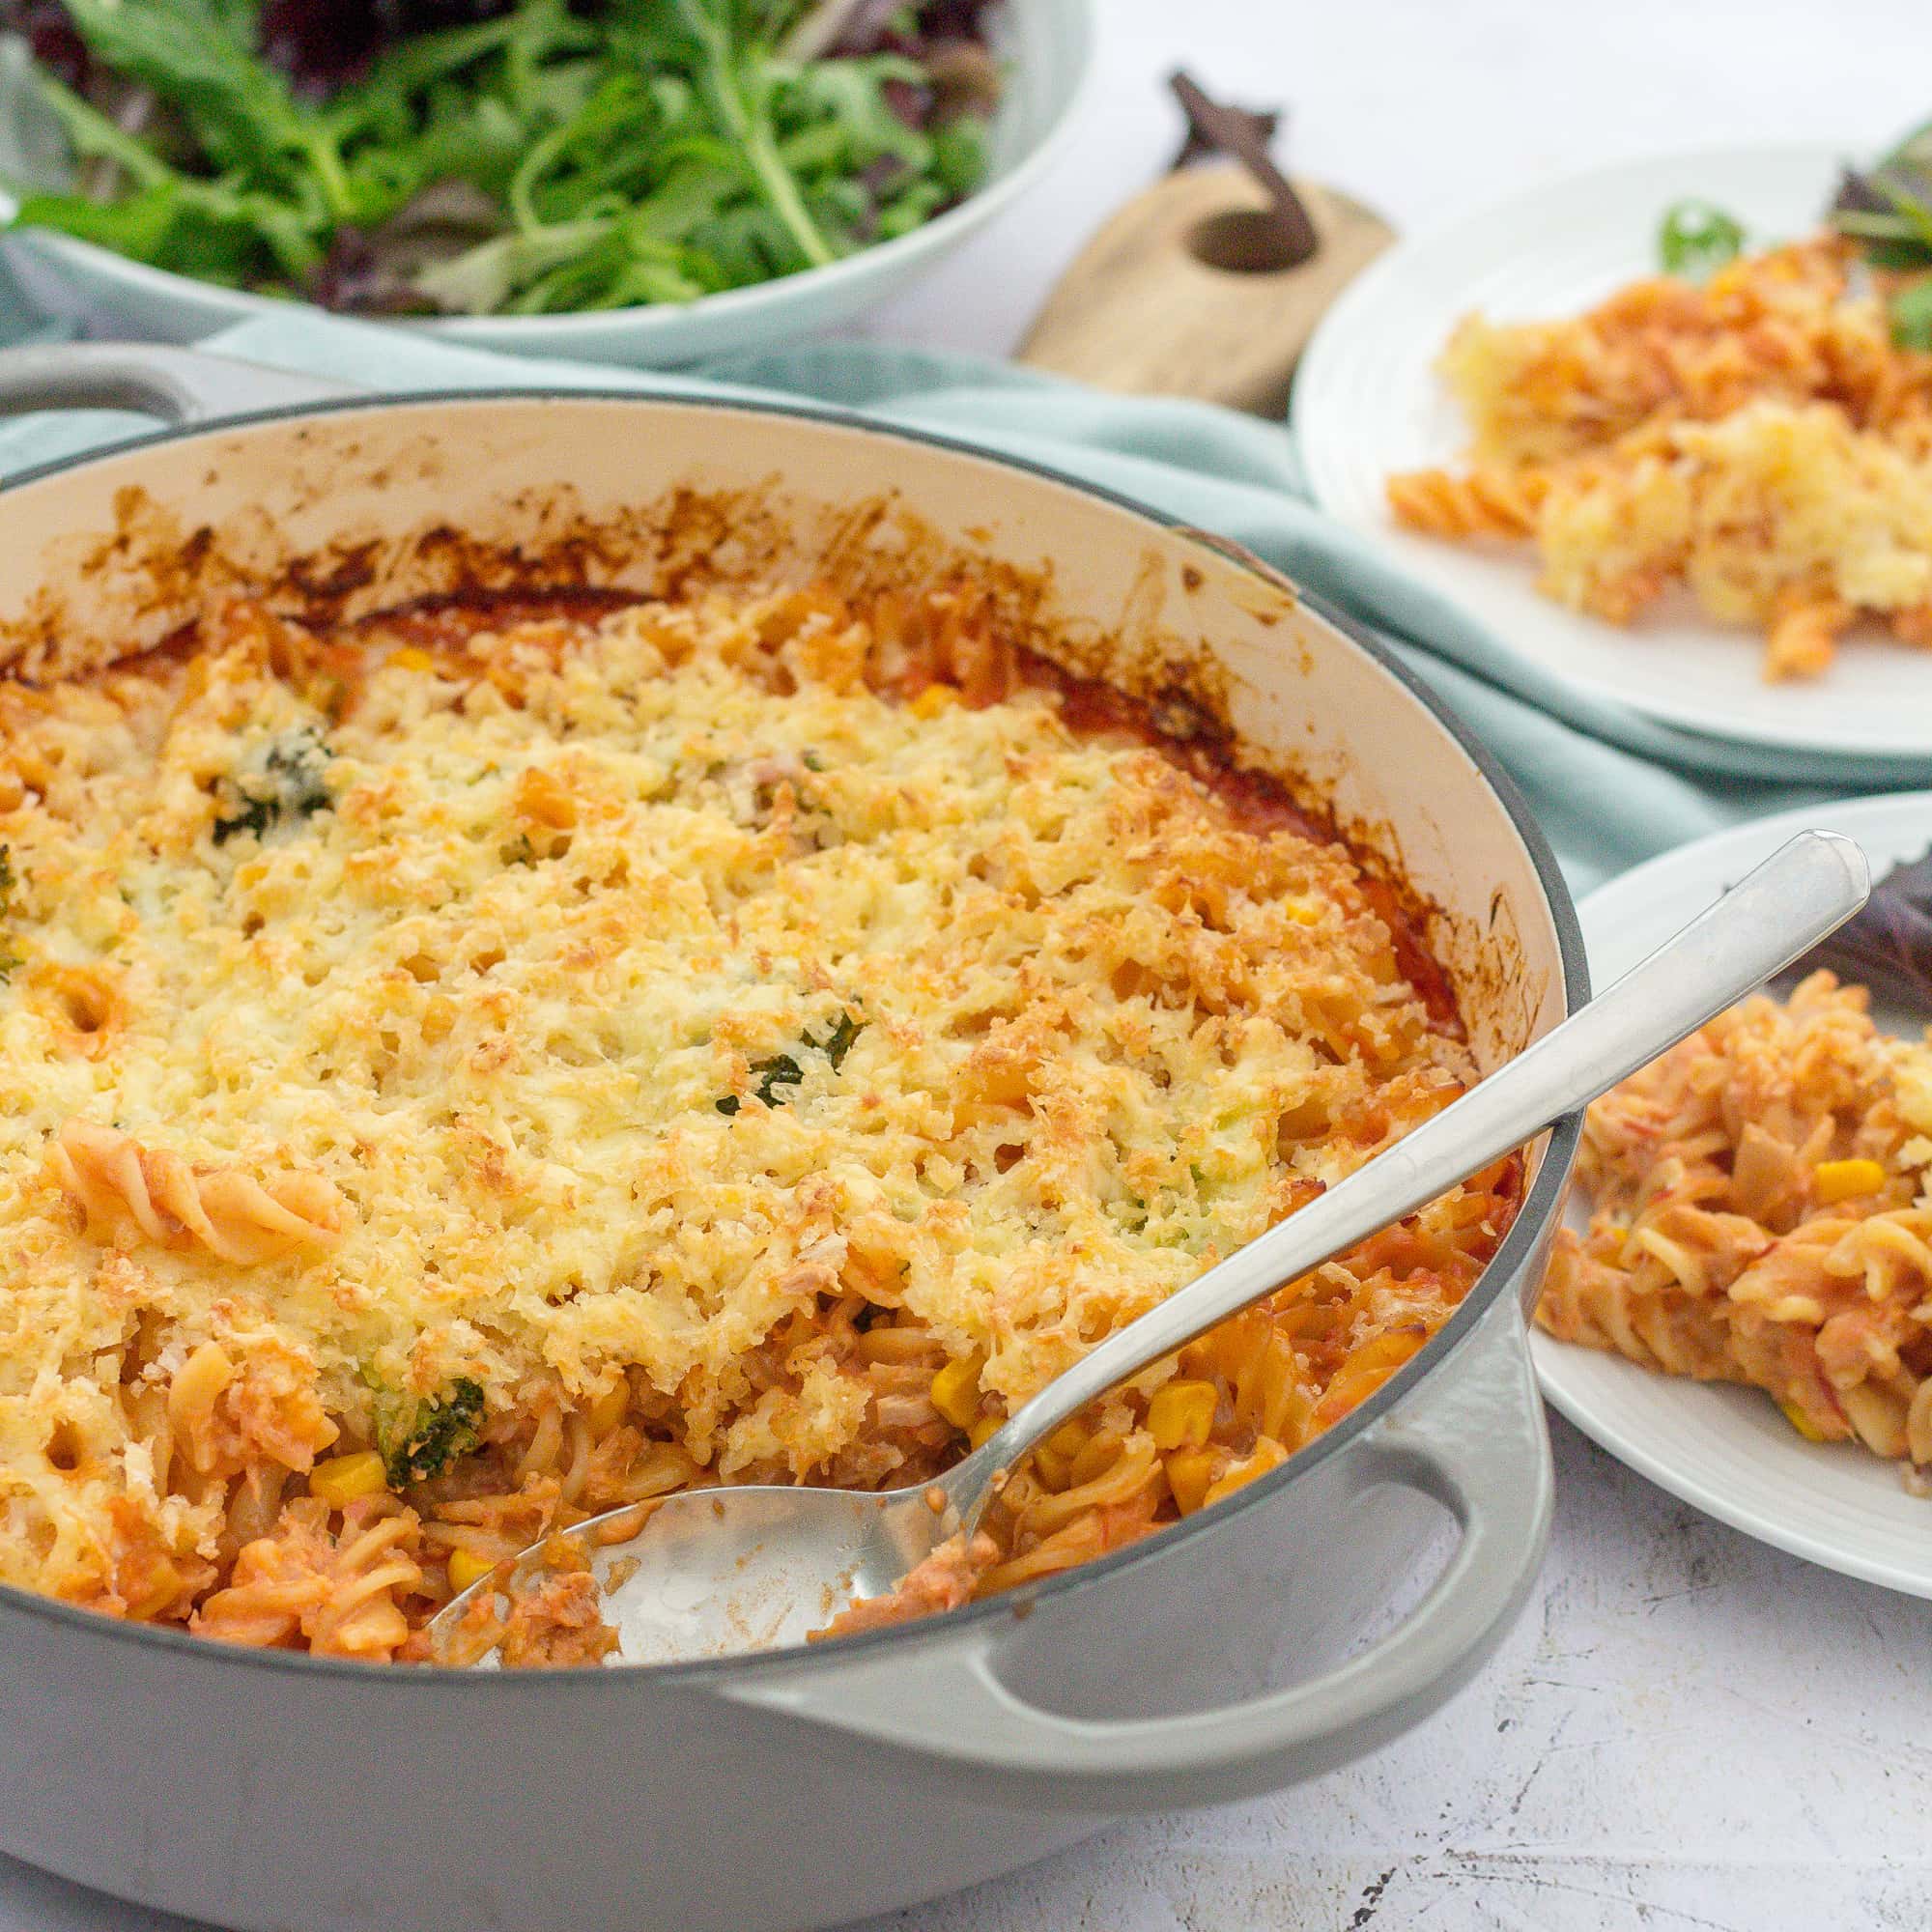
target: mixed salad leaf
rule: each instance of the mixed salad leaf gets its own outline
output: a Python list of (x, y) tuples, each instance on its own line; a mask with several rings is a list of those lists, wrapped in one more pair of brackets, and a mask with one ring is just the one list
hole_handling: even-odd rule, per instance
[(1844, 980), (1866, 985), (1878, 999), (1922, 1010), (1932, 1008), (1932, 850), (1914, 861), (1896, 866), (1877, 882), (1864, 907), (1780, 976), (1779, 984), (1789, 984), (1820, 967), (1832, 969)]
[(1678, 202), (1667, 210), (1659, 234), (1659, 256), (1666, 273), (1698, 279), (1736, 258), (1745, 244), (1745, 229), (1736, 219), (1715, 205), (1697, 199)]
[[(1932, 351), (1932, 122), (1912, 130), (1867, 170), (1847, 167), (1825, 216), (1832, 229), (1856, 243), (1886, 301), (1893, 342), (1904, 350)], [(1666, 209), (1658, 234), (1659, 262), (1666, 273), (1698, 280), (1736, 257), (1747, 246), (1747, 230), (1734, 216), (1707, 201), (1690, 199)]]
[(1912, 130), (1869, 170), (1846, 169), (1829, 217), (1838, 232), (1857, 242), (1874, 270), (1909, 277), (1889, 294), (1892, 334), (1899, 347), (1932, 351), (1932, 281), (1923, 272), (1932, 269), (1932, 122)]
[(35, 83), (64, 140), (70, 179), (14, 180), (15, 224), (62, 230), (165, 270), (364, 314), (539, 314), (684, 301), (818, 266), (916, 228), (979, 186), (1000, 74), (984, 43), (988, 0), (0, 0), (0, 25), (33, 53)]

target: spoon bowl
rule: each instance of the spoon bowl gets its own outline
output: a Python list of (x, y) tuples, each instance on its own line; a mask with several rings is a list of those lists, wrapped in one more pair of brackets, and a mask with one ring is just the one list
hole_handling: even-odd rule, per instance
[[(571, 1561), (586, 1560), (600, 1589), (600, 1613), (618, 1640), (611, 1661), (628, 1664), (681, 1662), (804, 1643), (858, 1602), (892, 1596), (913, 1571), (974, 1520), (1000, 1479), (1005, 1447), (998, 1435), (933, 1481), (882, 1492), (771, 1485), (695, 1489), (605, 1513), (563, 1533)], [(494, 1649), (472, 1660), (462, 1619), (485, 1592), (514, 1597), (540, 1581), (554, 1563), (554, 1539), (526, 1549), (506, 1572), (479, 1581), (448, 1605), (429, 1628), (437, 1662), (494, 1663)]]
[[(684, 1491), (664, 1499), (636, 1533), (628, 1533), (638, 1506), (615, 1511), (567, 1533), (572, 1548), (587, 1557), (600, 1588), (600, 1611), (619, 1638), (611, 1662), (636, 1664), (680, 1662), (800, 1644), (861, 1598), (886, 1596), (943, 1541), (942, 1520), (921, 1490), (875, 1492), (773, 1486)], [(520, 1592), (540, 1580), (550, 1560), (550, 1545), (525, 1551), (502, 1582), (486, 1579), (473, 1590)], [(439, 1660), (458, 1646), (454, 1605), (431, 1631)]]

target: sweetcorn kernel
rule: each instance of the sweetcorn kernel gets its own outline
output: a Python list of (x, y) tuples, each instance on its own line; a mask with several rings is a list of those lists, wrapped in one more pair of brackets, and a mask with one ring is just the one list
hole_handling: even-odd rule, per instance
[(961, 702), (960, 693), (951, 685), (934, 682), (918, 694), (908, 707), (914, 716), (928, 721)]
[(355, 1499), (378, 1493), (386, 1488), (386, 1474), (381, 1454), (372, 1449), (337, 1456), (316, 1463), (309, 1473), (309, 1492), (332, 1508), (342, 1508)]
[(1818, 1428), (1795, 1402), (1780, 1402), (1777, 1406), (1794, 1430), (1808, 1441), (1823, 1442), (1828, 1439), (1823, 1431)]
[(1064, 1424), (1034, 1451), (1032, 1461), (1035, 1471), (1044, 1486), (1056, 1493), (1068, 1488), (1073, 1463), (1087, 1446), (1094, 1433), (1085, 1423), (1075, 1419)]
[(447, 1562), (447, 1573), (452, 1589), (459, 1591), (466, 1589), (491, 1573), (495, 1566), (489, 1559), (463, 1548), (453, 1550)]
[(961, 1431), (970, 1430), (979, 1415), (979, 1382), (983, 1359), (976, 1354), (947, 1362), (935, 1373), (930, 1387), (930, 1401), (941, 1416)]
[(1868, 1157), (1820, 1162), (1813, 1170), (1813, 1179), (1816, 1196), (1821, 1203), (1832, 1204), (1879, 1191), (1885, 1185), (1886, 1172), (1881, 1163)]
[(1207, 1442), (1218, 1402), (1218, 1392), (1213, 1384), (1204, 1380), (1177, 1379), (1164, 1384), (1151, 1399), (1146, 1423), (1157, 1448), (1166, 1451), (1188, 1447), (1200, 1448)]
[(969, 1442), (972, 1449), (978, 1451), (1003, 1425), (1005, 1418), (998, 1415), (985, 1415), (976, 1421), (968, 1431)]
[(406, 646), (392, 652), (386, 661), (387, 667), (413, 671), (427, 671), (435, 668), (435, 659), (427, 652), (417, 647)]
[(1163, 1464), (1171, 1492), (1180, 1514), (1190, 1515), (1201, 1508), (1215, 1478), (1216, 1469), (1222, 1459), (1218, 1451), (1208, 1448), (1176, 1450), (1165, 1457)]

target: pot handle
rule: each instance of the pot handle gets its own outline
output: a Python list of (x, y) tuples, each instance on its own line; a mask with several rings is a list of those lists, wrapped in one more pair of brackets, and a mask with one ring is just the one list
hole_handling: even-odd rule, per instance
[(1512, 1294), (1361, 1443), (1365, 1486), (1394, 1481), (1439, 1501), (1458, 1520), (1461, 1542), (1438, 1580), (1396, 1629), (1316, 1679), (1211, 1711), (1124, 1721), (1079, 1719), (1038, 1708), (1011, 1690), (996, 1672), (1001, 1623), (978, 1627), (961, 1642), (939, 1635), (911, 1651), (893, 1645), (840, 1662), (832, 1651), (794, 1677), (720, 1684), (722, 1693), (902, 1752), (908, 1769), (985, 1794), (990, 1787), (1036, 1804), (1097, 1814), (1172, 1808), (1249, 1797), (1324, 1772), (1380, 1746), (1426, 1717), (1473, 1675), (1512, 1623), (1531, 1585), (1547, 1538), (1552, 1489), (1548, 1440), (1529, 1366), (1522, 1312)]
[(359, 393), (354, 386), (334, 380), (172, 346), (130, 343), (75, 343), (24, 346), (0, 350), (0, 414), (66, 409), (118, 409), (152, 415), (178, 426), (262, 410), (300, 406)]

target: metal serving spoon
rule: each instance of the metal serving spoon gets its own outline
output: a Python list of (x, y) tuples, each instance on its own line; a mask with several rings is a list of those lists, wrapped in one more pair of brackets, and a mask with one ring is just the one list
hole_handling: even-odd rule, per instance
[[(1796, 837), (1659, 951), (1577, 1014), (1370, 1162), (1100, 1345), (1013, 1414), (985, 1443), (934, 1481), (881, 1493), (781, 1486), (719, 1487), (676, 1493), (655, 1508), (640, 1533), (627, 1535), (635, 1504), (574, 1528), (607, 1586), (614, 1564), (624, 1564), (602, 1610), (621, 1638), (613, 1662), (659, 1662), (796, 1644), (857, 1600), (890, 1594), (947, 1538), (974, 1529), (1008, 1468), (1094, 1398), (1333, 1256), (1422, 1207), (1608, 1090), (1797, 958), (1864, 904), (1871, 879), (1860, 846), (1841, 836), (1810, 831)], [(430, 1625), (432, 1651), (447, 1657), (457, 1622), (479, 1592), (501, 1587), (487, 1578), (456, 1597)], [(540, 1545), (519, 1557), (511, 1581), (541, 1572)], [(628, 1539), (599, 1545), (598, 1532)]]

